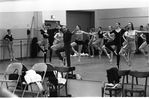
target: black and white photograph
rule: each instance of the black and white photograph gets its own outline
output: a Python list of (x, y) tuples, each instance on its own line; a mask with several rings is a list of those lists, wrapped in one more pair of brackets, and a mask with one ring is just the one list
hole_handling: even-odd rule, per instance
[(105, 97), (149, 97), (149, 83), (148, 79), (149, 75), (149, 0), (0, 0), (0, 98), (6, 97), (7, 98), (31, 98), (35, 97), (42, 98), (69, 98), (74, 97), (78, 98), (91, 97), (91, 98), (98, 97), (100, 98)]

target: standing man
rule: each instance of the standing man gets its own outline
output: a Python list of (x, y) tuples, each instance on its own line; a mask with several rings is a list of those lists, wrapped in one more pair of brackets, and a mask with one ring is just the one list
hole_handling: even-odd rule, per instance
[(73, 33), (70, 32), (65, 25), (62, 25), (61, 30), (63, 33), (63, 37), (64, 47), (61, 48), (55, 51), (55, 52), (59, 58), (62, 64), (63, 62), (63, 58), (60, 53), (61, 52), (65, 51), (65, 53), (67, 61), (67, 66), (70, 67), (71, 65), (70, 54), (71, 48), (71, 44), (70, 46), (71, 42), (71, 38), (73, 34)]
[(49, 42), (49, 48), (50, 54), (49, 59), (50, 63), (52, 61), (51, 57), (52, 59), (52, 51), (51, 46), (53, 45), (54, 37), (55, 34), (57, 30), (58, 32), (58, 27), (57, 29), (58, 25), (58, 22), (56, 22), (56, 28), (51, 28), (51, 24), (48, 24), (47, 27), (48, 27), (47, 32), (49, 36), (49, 40), (48, 38)]

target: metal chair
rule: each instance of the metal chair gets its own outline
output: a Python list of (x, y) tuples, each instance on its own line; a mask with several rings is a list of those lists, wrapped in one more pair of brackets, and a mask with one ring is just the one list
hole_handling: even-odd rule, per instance
[(61, 78), (66, 80), (64, 82), (66, 83), (63, 83), (59, 82), (59, 78), (58, 80), (58, 84), (57, 87), (58, 85), (57, 91), (58, 89), (58, 97), (60, 97), (60, 90), (64, 87), (65, 87), (65, 91), (66, 97), (70, 97), (71, 95), (68, 94), (67, 88), (68, 76), (65, 76), (69, 74), (69, 72), (71, 72), (75, 70), (75, 68), (73, 67), (64, 67), (60, 66), (62, 67), (58, 66), (55, 66), (55, 70), (58, 71), (56, 73), (57, 79), (58, 77), (58, 73), (62, 74), (61, 75)]
[(15, 93), (19, 83), (21, 84), (20, 87), (23, 92), (22, 86), (22, 82), (21, 80), (22, 70), (23, 68), (22, 63), (14, 62), (16, 63), (12, 63), (7, 66), (9, 67), (7, 67), (5, 72), (3, 76), (3, 79), (0, 79), (1, 85), (3, 85), (5, 83), (8, 90), (12, 91), (12, 93)]
[[(38, 97), (40, 93), (41, 96), (45, 96), (44, 95), (46, 96), (46, 91), (41, 91), (41, 87), (45, 89), (45, 84), (44, 86), (45, 82), (44, 84), (45, 75), (47, 70), (47, 65), (44, 63), (37, 63), (33, 65), (32, 70), (34, 70), (37, 74), (41, 75), (42, 79), (41, 84), (43, 86), (39, 86), (37, 82), (32, 82), (28, 84), (26, 82), (26, 85), (23, 92), (22, 97), (24, 97), (25, 92), (28, 92), (26, 90), (27, 86), (30, 86), (31, 91), (32, 95), (35, 93), (36, 93), (36, 97)], [(33, 91), (33, 86), (37, 86), (38, 87), (35, 87), (39, 89), (34, 89)]]
[[(146, 97), (147, 83), (149, 75), (149, 72), (145, 72), (135, 71), (130, 71), (129, 75), (132, 77), (131, 86), (131, 88), (125, 88), (124, 90), (125, 96), (128, 96), (128, 93), (130, 93), (130, 96), (133, 97), (133, 93), (139, 93), (139, 96), (143, 96)], [(143, 87), (140, 88), (136, 85), (140, 84), (138, 83), (140, 79), (142, 82), (144, 78), (144, 82)], [(136, 84), (134, 84), (134, 78), (137, 78), (139, 80), (136, 80)]]
[(53, 64), (49, 63), (47, 63), (47, 71), (45, 76), (47, 79), (46, 80), (47, 84), (47, 88), (49, 95), (47, 96), (52, 97), (57, 97), (57, 87), (58, 81), (56, 76), (54, 72), (55, 72), (55, 66), (54, 68)]

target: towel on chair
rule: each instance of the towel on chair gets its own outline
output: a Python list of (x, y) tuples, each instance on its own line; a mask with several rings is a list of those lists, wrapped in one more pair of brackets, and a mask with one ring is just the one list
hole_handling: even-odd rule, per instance
[(27, 84), (34, 83), (35, 82), (39, 88), (41, 92), (43, 89), (42, 84), (41, 83), (42, 79), (41, 75), (37, 74), (33, 69), (30, 70), (26, 71), (26, 75), (24, 76), (25, 80), (27, 83)]

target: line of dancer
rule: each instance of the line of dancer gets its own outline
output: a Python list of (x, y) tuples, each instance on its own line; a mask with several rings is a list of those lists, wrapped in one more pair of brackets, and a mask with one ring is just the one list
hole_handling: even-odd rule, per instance
[[(113, 54), (115, 54), (117, 58), (117, 60), (116, 64), (119, 69), (120, 63), (120, 56), (123, 56), (126, 61), (126, 62), (129, 67), (129, 69), (132, 69), (133, 62), (134, 56), (135, 53), (137, 48), (136, 47), (137, 38), (135, 37), (140, 36), (143, 40), (144, 38), (144, 41), (139, 48), (139, 49), (145, 57), (146, 61), (147, 59), (148, 68), (149, 66), (149, 50), (145, 51), (145, 49), (149, 43), (149, 24), (146, 25), (146, 31), (144, 31), (134, 30), (134, 27), (132, 22), (129, 22), (125, 28), (123, 29), (122, 30), (121, 25), (118, 21), (116, 24), (116, 27), (113, 31), (113, 27), (111, 26), (108, 27), (108, 31), (102, 31), (102, 29), (103, 28), (99, 27), (98, 38), (103, 38), (104, 43), (100, 42), (100, 44), (97, 40), (97, 43), (93, 43), (93, 38), (91, 37), (97, 37), (95, 36), (96, 32), (95, 33), (93, 29), (91, 29), (92, 34), (94, 34), (95, 35), (91, 35), (90, 40), (88, 46), (89, 47), (91, 47), (91, 45), (95, 45), (93, 46), (99, 50), (99, 51), (103, 50), (106, 54), (109, 59), (110, 63), (114, 62), (113, 61)], [(89, 51), (89, 56), (90, 54), (90, 49)], [(94, 51), (93, 50), (93, 55), (94, 55)], [(101, 55), (99, 52), (99, 56)], [(94, 50), (93, 48), (91, 49)], [(102, 45), (102, 49), (101, 47)], [(110, 55), (109, 53), (110, 51)], [(100, 32), (101, 31), (103, 32)]]
[[(118, 69), (120, 66), (120, 56), (124, 57), (128, 66), (132, 69), (132, 65), (134, 57), (134, 55), (136, 51), (136, 44), (137, 36), (140, 36), (144, 41), (139, 48), (139, 49), (145, 57), (146, 61), (147, 59), (147, 63), (149, 66), (149, 50), (145, 51), (145, 49), (149, 43), (149, 24), (146, 25), (146, 31), (143, 31), (135, 30), (132, 22), (129, 22), (124, 29), (121, 28), (121, 24), (118, 22), (116, 23), (116, 27), (114, 30), (112, 26), (108, 26), (108, 31), (103, 31), (101, 26), (98, 28), (98, 32), (95, 32), (95, 29), (93, 28), (88, 32), (83, 31), (79, 25), (76, 25), (76, 27), (71, 33), (69, 30), (65, 25), (57, 25), (53, 38), (54, 38), (52, 44), (50, 44), (50, 50), (55, 50), (55, 52), (59, 58), (61, 65), (65, 65), (65, 60), (67, 60), (67, 66), (69, 67), (71, 66), (71, 62), (70, 55), (71, 51), (72, 51), (77, 54), (78, 58), (78, 62), (82, 61), (81, 60), (81, 55), (82, 47), (84, 42), (84, 38), (83, 34), (89, 35), (90, 39), (88, 44), (88, 48), (89, 50), (91, 46), (92, 52), (92, 57), (94, 57), (94, 48), (99, 51), (99, 57), (100, 59), (103, 51), (104, 51), (109, 59), (110, 63), (114, 62), (113, 61), (113, 55), (115, 54), (117, 58), (116, 64)], [(43, 29), (40, 30), (42, 35), (43, 35), (43, 40), (37, 43), (40, 45), (44, 45), (44, 50), (40, 49), (43, 51), (44, 55), (44, 60), (46, 63), (46, 54), (48, 49), (49, 43), (48, 38), (49, 40), (49, 34), (47, 33), (47, 29), (43, 24)], [(76, 35), (74, 36), (76, 37), (74, 42), (71, 42), (72, 35)], [(73, 48), (77, 45), (78, 45), (78, 49), (77, 51)], [(90, 56), (91, 54), (90, 49), (89, 51), (88, 50)]]
[[(147, 45), (148, 45), (149, 39), (149, 25), (148, 23), (146, 27), (147, 31), (144, 31), (134, 30), (134, 27), (132, 22), (129, 22), (125, 28), (126, 29), (121, 29), (120, 24), (121, 23), (116, 23), (116, 29), (114, 30), (113, 31), (111, 26), (109, 26), (109, 32), (106, 32), (103, 36), (108, 38), (108, 41), (104, 44), (102, 48), (108, 57), (111, 63), (113, 59), (113, 54), (111, 53), (115, 53), (117, 57), (117, 66), (119, 69), (120, 61), (120, 56), (123, 56), (126, 61), (126, 62), (129, 67), (129, 69), (132, 69), (133, 62), (135, 51), (136, 53), (136, 36), (140, 36), (145, 40), (139, 48), (139, 49), (145, 57), (146, 61), (147, 59), (147, 63), (149, 66), (149, 57), (148, 59), (149, 55), (148, 52), (149, 50), (146, 51), (144, 50)], [(111, 55), (109, 54), (107, 50), (110, 50), (111, 54)], [(114, 45), (116, 47), (111, 47)]]

